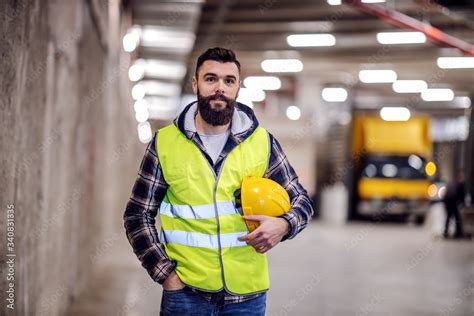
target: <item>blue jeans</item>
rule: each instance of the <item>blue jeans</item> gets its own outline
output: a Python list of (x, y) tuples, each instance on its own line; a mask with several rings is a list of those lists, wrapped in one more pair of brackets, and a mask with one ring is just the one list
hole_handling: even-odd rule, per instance
[(160, 316), (191, 315), (207, 315), (211, 316), (218, 315), (239, 316), (243, 315), (256, 316), (261, 316), (265, 315), (266, 301), (266, 293), (263, 294), (253, 299), (238, 303), (226, 304), (222, 306), (219, 306), (212, 302), (210, 302), (200, 295), (194, 292), (187, 286), (182, 289), (169, 291), (163, 290), (161, 303)]

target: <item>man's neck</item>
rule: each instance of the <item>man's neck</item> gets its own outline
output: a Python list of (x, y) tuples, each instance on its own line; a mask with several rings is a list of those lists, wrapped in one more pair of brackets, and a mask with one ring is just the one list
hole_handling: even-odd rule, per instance
[(230, 125), (230, 122), (224, 125), (213, 126), (205, 121), (204, 120), (198, 110), (198, 112), (195, 118), (195, 123), (196, 129), (199, 134), (212, 135), (222, 134), (228, 130)]

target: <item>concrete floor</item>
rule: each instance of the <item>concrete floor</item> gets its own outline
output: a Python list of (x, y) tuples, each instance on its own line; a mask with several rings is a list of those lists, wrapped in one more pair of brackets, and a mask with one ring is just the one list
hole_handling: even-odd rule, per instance
[[(353, 223), (345, 226), (332, 226), (313, 221), (308, 228), (294, 240), (280, 244), (269, 253), (271, 284), (267, 302), (267, 315), (441, 315), (474, 315), (474, 242), (467, 240), (458, 241), (437, 239), (426, 227), (417, 227), (400, 224)], [(95, 278), (95, 285), (76, 302), (68, 314), (73, 316), (114, 315), (158, 315), (161, 296), (161, 287), (150, 279), (126, 243), (119, 240), (109, 251), (109, 257)]]

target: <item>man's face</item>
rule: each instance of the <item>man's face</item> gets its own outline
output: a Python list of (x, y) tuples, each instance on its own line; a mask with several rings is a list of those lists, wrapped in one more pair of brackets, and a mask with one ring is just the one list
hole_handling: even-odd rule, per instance
[(200, 114), (206, 122), (214, 126), (219, 125), (224, 125), (230, 122), (235, 105), (235, 100), (237, 97), (240, 87), (240, 83), (239, 72), (236, 64), (232, 62), (227, 62), (223, 63), (211, 60), (207, 60), (201, 66), (197, 74), (198, 78), (193, 77), (192, 83), (193, 91), (198, 97), (198, 106)]

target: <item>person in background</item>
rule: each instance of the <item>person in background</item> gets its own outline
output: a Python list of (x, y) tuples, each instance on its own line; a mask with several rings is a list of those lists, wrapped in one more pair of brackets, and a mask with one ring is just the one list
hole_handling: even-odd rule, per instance
[(448, 239), (449, 235), (449, 228), (450, 220), (454, 217), (456, 224), (455, 238), (462, 238), (464, 234), (463, 231), (462, 218), (460, 209), (464, 204), (465, 195), (465, 191), (464, 174), (463, 169), (459, 169), (457, 173), (456, 178), (447, 185), (446, 193), (443, 200), (445, 207), (447, 215), (446, 217), (445, 228), (443, 236)]

